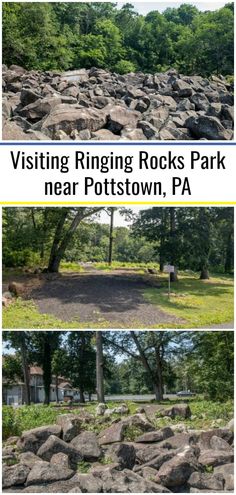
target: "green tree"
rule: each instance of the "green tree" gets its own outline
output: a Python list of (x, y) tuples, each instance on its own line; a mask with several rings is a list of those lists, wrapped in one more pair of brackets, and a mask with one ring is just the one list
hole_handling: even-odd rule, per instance
[(3, 334), (3, 339), (6, 343), (8, 347), (12, 348), (18, 352), (21, 358), (21, 362), (23, 375), (24, 379), (26, 396), (26, 405), (30, 405), (31, 398), (30, 395), (30, 387), (29, 364), (30, 340), (30, 336), (29, 332), (21, 331), (4, 331)]
[(80, 394), (80, 402), (85, 403), (85, 392), (89, 393), (94, 392), (96, 385), (96, 354), (93, 340), (94, 336), (92, 332), (81, 331), (81, 332), (74, 331), (69, 333), (67, 341), (67, 349), (69, 362), (70, 364), (68, 372), (68, 377), (72, 384), (72, 386), (78, 389)]
[(43, 376), (44, 390), (45, 396), (44, 403), (49, 406), (50, 400), (50, 388), (52, 381), (52, 362), (55, 351), (59, 348), (62, 332), (56, 331), (53, 332), (49, 331), (42, 331), (37, 332), (32, 332), (30, 338), (32, 347), (31, 354), (31, 362), (37, 363), (43, 370)]

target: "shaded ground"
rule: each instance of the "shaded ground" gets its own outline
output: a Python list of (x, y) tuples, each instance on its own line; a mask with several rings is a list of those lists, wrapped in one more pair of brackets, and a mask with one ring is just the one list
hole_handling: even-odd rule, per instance
[(38, 287), (31, 290), (30, 297), (36, 302), (40, 312), (54, 315), (64, 321), (68, 321), (77, 320), (84, 323), (89, 322), (100, 323), (105, 320), (111, 328), (122, 327), (155, 326), (155, 324), (168, 323), (172, 324), (181, 323), (181, 320), (167, 314), (160, 310), (154, 305), (145, 301), (142, 294), (142, 290), (147, 287), (147, 284), (142, 276), (121, 272), (106, 273), (93, 270), (87, 273), (77, 274), (65, 274), (53, 280), (47, 280)]
[[(166, 280), (155, 277), (147, 273), (143, 274), (131, 269), (115, 269), (111, 271), (100, 271), (90, 264), (86, 264), (83, 272), (63, 272), (59, 274), (41, 274), (25, 273), (17, 274), (12, 271), (4, 275), (3, 286), (3, 291), (7, 290), (8, 283), (13, 280), (22, 283), (24, 288), (22, 296), (24, 300), (33, 300), (40, 318), (44, 316), (63, 322), (67, 325), (82, 327), (99, 328), (154, 328), (159, 327), (172, 328), (184, 326), (187, 328), (189, 320), (189, 328), (234, 328), (233, 320), (224, 324), (219, 322), (224, 319), (218, 316), (218, 323), (214, 324), (206, 323), (203, 312), (197, 320), (194, 316), (199, 310), (199, 303), (195, 296), (199, 297), (202, 301), (209, 295), (209, 300), (227, 290), (226, 285), (218, 282), (210, 284), (210, 293), (208, 285), (204, 284), (197, 288), (189, 279), (181, 281), (181, 291), (173, 292), (170, 305), (166, 290)], [(29, 328), (27, 320), (31, 318), (27, 313), (24, 317), (26, 321), (18, 323), (18, 328)], [(206, 306), (206, 311), (213, 315), (218, 306), (212, 305)], [(37, 315), (35, 315), (33, 324), (32, 328), (37, 328)], [(47, 329), (53, 327), (53, 323), (48, 323)], [(146, 289), (161, 289), (153, 292)], [(42, 320), (39, 327), (44, 328)], [(189, 316), (194, 321), (190, 324)], [(184, 307), (185, 296), (187, 302)], [(5, 326), (9, 327), (9, 320)], [(146, 297), (149, 292), (150, 297)]]

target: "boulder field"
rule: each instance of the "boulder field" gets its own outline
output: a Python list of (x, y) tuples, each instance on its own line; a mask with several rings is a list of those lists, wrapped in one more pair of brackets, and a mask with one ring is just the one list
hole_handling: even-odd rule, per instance
[[(95, 493), (164, 493), (183, 492), (187, 493), (234, 491), (233, 476), (234, 471), (233, 458), (233, 441), (232, 420), (226, 427), (207, 430), (191, 430), (180, 424), (158, 428), (148, 413), (142, 408), (132, 415), (127, 412), (127, 406), (123, 405), (118, 411), (105, 408), (101, 403), (97, 409), (96, 417), (89, 413), (76, 414), (72, 413), (58, 415), (57, 424), (39, 427), (22, 433), (21, 437), (11, 437), (3, 444), (3, 491), (17, 491), (35, 493), (78, 493), (82, 492)], [(176, 407), (162, 410), (162, 417), (166, 415), (171, 420), (175, 417), (186, 419), (192, 415), (189, 407), (183, 404)], [(119, 416), (112, 419), (114, 413)]]
[(145, 74), (140, 72), (121, 75), (97, 68), (74, 70), (70, 72), (41, 72), (34, 70), (28, 71), (16, 65), (12, 65), (8, 68), (3, 64), (3, 140), (83, 140), (106, 141), (119, 140), (126, 141), (165, 140), (233, 140), (233, 123), (234, 119), (233, 104), (233, 86), (222, 76), (213, 75), (208, 79), (197, 75), (185, 76), (173, 69), (165, 73)]

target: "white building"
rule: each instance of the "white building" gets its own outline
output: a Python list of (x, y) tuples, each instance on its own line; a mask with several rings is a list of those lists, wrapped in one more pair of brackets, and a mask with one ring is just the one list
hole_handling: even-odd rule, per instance
[[(17, 383), (9, 384), (5, 382), (3, 377), (3, 403), (9, 405), (23, 405), (25, 401), (26, 394), (25, 383), (19, 380)], [(30, 366), (29, 373), (30, 371), (30, 385), (31, 403), (43, 403), (45, 398), (43, 382), (43, 371), (41, 367), (35, 366)], [(66, 379), (62, 377), (58, 377), (58, 397), (59, 401), (65, 401), (72, 397), (75, 400), (79, 400), (79, 392), (71, 386), (71, 384)], [(50, 387), (50, 401), (55, 403), (56, 399), (56, 378), (54, 375), (52, 378), (52, 383)]]

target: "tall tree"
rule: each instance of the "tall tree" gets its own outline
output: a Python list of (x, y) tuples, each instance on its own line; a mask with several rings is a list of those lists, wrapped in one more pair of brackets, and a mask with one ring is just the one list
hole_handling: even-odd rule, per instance
[(69, 333), (67, 341), (67, 350), (69, 362), (68, 378), (71, 380), (72, 386), (79, 390), (81, 403), (85, 403), (85, 392), (89, 393), (94, 392), (96, 385), (96, 355), (93, 343), (93, 332), (85, 331), (73, 331)]
[(96, 372), (97, 392), (97, 396), (98, 402), (103, 403), (105, 402), (104, 387), (104, 367), (103, 346), (103, 336), (101, 331), (97, 331), (96, 334)]
[(32, 332), (31, 339), (32, 350), (31, 351), (31, 362), (35, 362), (40, 366), (42, 366), (43, 372), (43, 376), (44, 390), (45, 396), (44, 403), (49, 406), (50, 400), (50, 389), (52, 382), (52, 361), (54, 352), (59, 348), (62, 335), (62, 332), (56, 331), (41, 331), (36, 332)]
[(110, 217), (110, 222), (109, 239), (109, 247), (108, 262), (110, 266), (112, 265), (112, 261), (113, 245), (113, 239), (114, 221), (114, 214), (115, 210), (114, 207), (112, 207), (108, 209)]
[(163, 398), (164, 387), (163, 389), (163, 373), (167, 356), (172, 355), (180, 351), (180, 343), (188, 342), (189, 337), (187, 332), (163, 332), (159, 331), (149, 332), (139, 332), (131, 331), (129, 332), (112, 332), (108, 335), (107, 331), (104, 336), (104, 341), (114, 349), (116, 354), (119, 352), (133, 358), (138, 362), (141, 363), (146, 372), (148, 377), (157, 401), (161, 401)]
[[(72, 209), (64, 208), (61, 209), (61, 213), (57, 224), (51, 249), (48, 266), (48, 272), (58, 272), (61, 260), (69, 243), (71, 240), (77, 228), (81, 222), (84, 219), (98, 213), (103, 208), (85, 208), (81, 207), (73, 210)], [(68, 220), (68, 224), (66, 226), (66, 220)]]
[(24, 380), (25, 387), (25, 391), (26, 405), (30, 405), (31, 400), (30, 393), (30, 386), (29, 363), (29, 345), (30, 343), (29, 332), (21, 331), (4, 331), (3, 334), (3, 339), (7, 342), (9, 346), (18, 351), (21, 357), (22, 368)]

